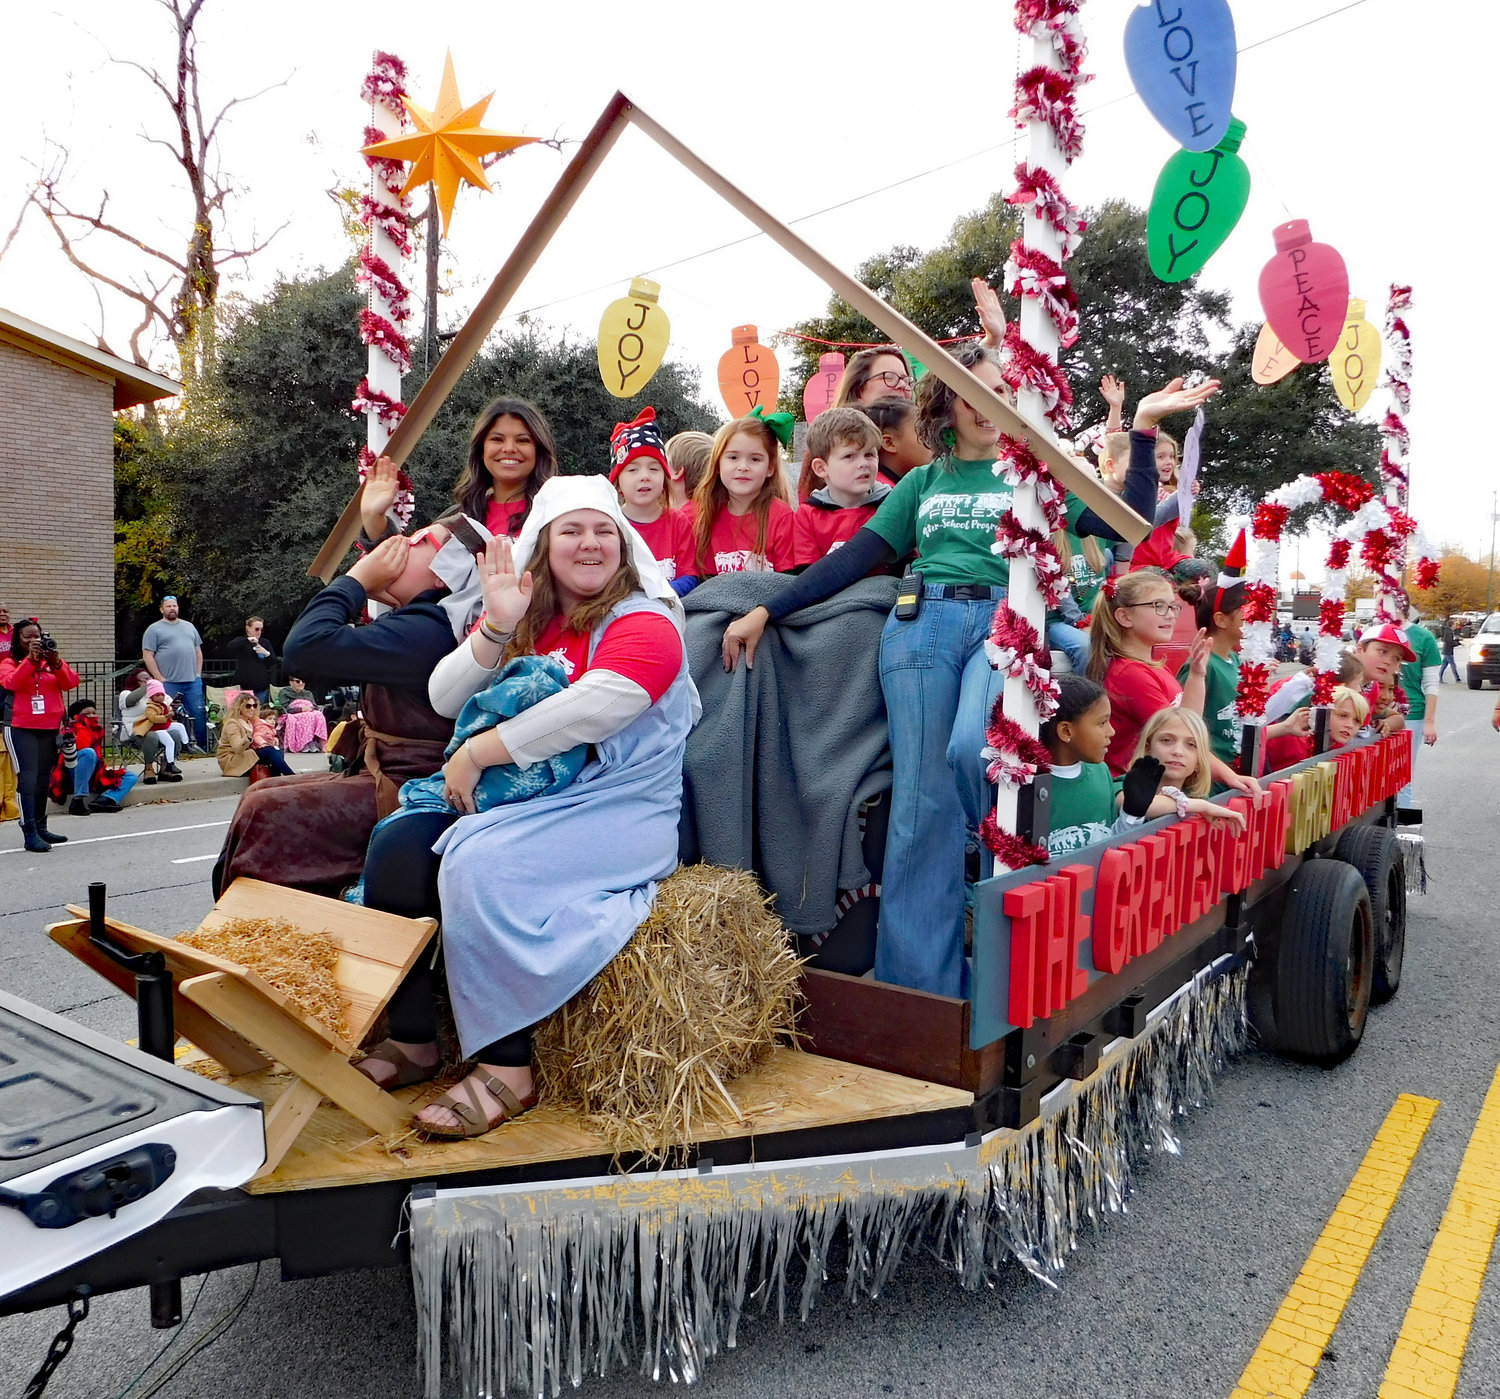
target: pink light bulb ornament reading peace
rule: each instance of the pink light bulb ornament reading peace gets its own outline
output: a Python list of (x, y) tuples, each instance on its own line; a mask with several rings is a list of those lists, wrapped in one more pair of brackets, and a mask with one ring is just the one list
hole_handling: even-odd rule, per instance
[(809, 423), (831, 406), (845, 367), (845, 357), (835, 350), (820, 355), (817, 369), (808, 379), (803, 392), (804, 420)]
[(1342, 256), (1330, 245), (1313, 242), (1307, 220), (1293, 220), (1273, 230), (1277, 253), (1264, 266), (1259, 279), (1259, 296), (1268, 324), (1287, 349), (1305, 364), (1326, 360), (1336, 347), (1344, 325), (1349, 299), (1348, 273)]

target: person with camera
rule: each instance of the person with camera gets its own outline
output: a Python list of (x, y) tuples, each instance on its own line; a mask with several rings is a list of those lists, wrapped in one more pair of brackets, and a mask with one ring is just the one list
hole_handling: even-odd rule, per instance
[(59, 750), (59, 733), (65, 717), (65, 694), (79, 686), (79, 675), (61, 658), (56, 642), (34, 617), (13, 628), (9, 654), (0, 661), (0, 685), (12, 695), (10, 738), (17, 760), (20, 804), (25, 850), (35, 853), (48, 853), (52, 844), (65, 843), (67, 838), (50, 832), (47, 825), (47, 790)]
[[(19, 819), (19, 806), (17, 800), (17, 766), (10, 742), (9, 730), (12, 695), (0, 686), (0, 823)], [(0, 657), (8, 653), (13, 630), (8, 609), (0, 603)]]
[(55, 803), (67, 806), (69, 815), (81, 816), (99, 812), (118, 812), (125, 798), (139, 780), (139, 774), (105, 764), (105, 729), (93, 700), (82, 697), (67, 708), (67, 720), (59, 733), (59, 757), (52, 773), (50, 796)]

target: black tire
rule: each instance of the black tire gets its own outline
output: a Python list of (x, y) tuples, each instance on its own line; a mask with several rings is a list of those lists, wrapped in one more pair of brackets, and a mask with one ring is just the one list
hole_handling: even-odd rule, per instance
[(1400, 985), (1406, 940), (1407, 906), (1405, 872), (1398, 837), (1383, 826), (1364, 825), (1347, 829), (1340, 835), (1334, 857), (1354, 867), (1364, 881), (1370, 897), (1375, 940), (1375, 956), (1371, 996), (1373, 1003), (1379, 1004), (1393, 996)]
[(1484, 683), (1483, 671), (1473, 666), (1468, 666), (1466, 671), (1467, 685), (1470, 690), (1482, 690)]
[(1274, 1015), (1277, 1047), (1291, 1055), (1325, 1065), (1336, 1064), (1354, 1051), (1363, 1035), (1373, 981), (1374, 929), (1368, 890), (1358, 872), (1340, 860), (1317, 859), (1306, 862), (1290, 881), (1277, 956)]

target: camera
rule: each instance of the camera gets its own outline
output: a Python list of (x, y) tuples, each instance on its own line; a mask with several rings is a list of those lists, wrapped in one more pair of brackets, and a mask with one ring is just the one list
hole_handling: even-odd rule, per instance
[(65, 768), (71, 769), (76, 766), (77, 756), (77, 740), (71, 729), (65, 727), (59, 732), (58, 747)]
[(49, 652), (56, 652), (58, 648), (55, 640), (51, 634), (42, 631), (39, 639), (42, 649)]

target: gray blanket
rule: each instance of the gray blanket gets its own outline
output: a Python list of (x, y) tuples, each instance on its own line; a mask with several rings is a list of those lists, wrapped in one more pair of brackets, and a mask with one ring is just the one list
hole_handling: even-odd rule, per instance
[(879, 671), (880, 635), (895, 600), (897, 579), (863, 579), (822, 604), (804, 609), (767, 628), (752, 671), (741, 660), (732, 676), (724, 672), (720, 651), (723, 630), (733, 619), (774, 596), (787, 580), (769, 574), (729, 574), (710, 578), (686, 596), (688, 660), (705, 712), (687, 742), (683, 820), (683, 856), (755, 871), (776, 898), (778, 915), (797, 934), (821, 934), (835, 926), (838, 890), (860, 888), (872, 880), (861, 853), (860, 806), (891, 785), (891, 761)]

